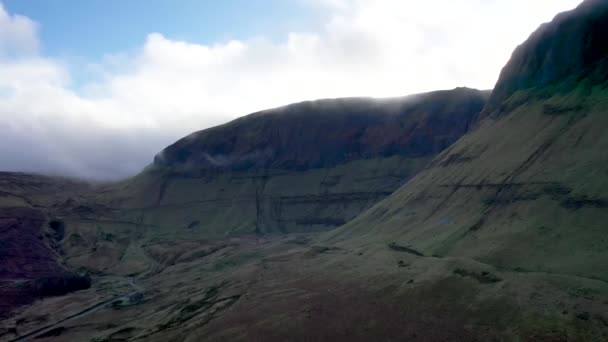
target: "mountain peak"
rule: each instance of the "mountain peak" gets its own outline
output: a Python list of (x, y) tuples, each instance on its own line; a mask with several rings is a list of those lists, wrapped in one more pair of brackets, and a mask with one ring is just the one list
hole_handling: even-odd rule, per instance
[(526, 42), (516, 48), (510, 60), (503, 69), (484, 114), (490, 114), (497, 109), (500, 104), (518, 90), (540, 88), (561, 83), (564, 90), (568, 90), (576, 86), (581, 80), (586, 79), (593, 84), (600, 84), (608, 80), (608, 1), (602, 0), (587, 0), (573, 10), (559, 14), (551, 22), (541, 25), (529, 38)]

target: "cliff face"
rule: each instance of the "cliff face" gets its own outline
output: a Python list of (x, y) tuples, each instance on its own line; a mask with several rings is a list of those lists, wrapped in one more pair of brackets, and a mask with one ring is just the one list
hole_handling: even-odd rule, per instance
[(343, 99), (306, 102), (250, 115), (221, 126), (195, 133), (171, 145), (156, 157), (154, 165), (125, 185), (118, 193), (127, 194), (115, 204), (141, 213), (145, 224), (157, 225), (176, 231), (212, 236), (221, 236), (240, 233), (305, 232), (330, 229), (342, 225), (393, 191), (422, 169), (429, 160), (466, 133), (470, 124), (485, 104), (486, 92), (461, 88), (388, 100), (362, 99)]
[(608, 138), (605, 133), (608, 122), (608, 91), (605, 86), (608, 78), (603, 62), (608, 55), (607, 35), (608, 13), (605, 1), (588, 1), (572, 12), (561, 14), (551, 23), (543, 25), (528, 41), (518, 48), (503, 72), (486, 111), (501, 110), (500, 115), (490, 116), (481, 122), (478, 128), (442, 153), (422, 172), (391, 196), (340, 229), (329, 234), (337, 241), (362, 245), (372, 241), (383, 242), (393, 240), (397, 245), (409, 246), (427, 255), (467, 257), (508, 269), (571, 274), (607, 280), (604, 270), (608, 269), (607, 231), (608, 209)]
[(499, 80), (490, 98), (489, 103), (484, 112), (488, 114), (499, 109), (500, 105), (518, 90), (540, 89), (549, 86), (553, 86), (548, 93), (565, 92), (578, 85), (583, 81), (591, 85), (604, 83), (608, 75), (608, 2), (601, 0), (588, 0), (581, 4), (576, 10), (559, 14), (552, 22), (543, 25), (524, 43), (516, 48), (510, 60), (501, 72)]
[(481, 110), (485, 103), (485, 93), (476, 90), (461, 88), (457, 89), (384, 100), (359, 98), (326, 100), (300, 103), (252, 114), (224, 125), (191, 134), (165, 149), (155, 159), (154, 166), (183, 166), (195, 169), (240, 171), (256, 169), (304, 170), (333, 167), (356, 160), (392, 157), (417, 158), (435, 155), (450, 145), (466, 132), (473, 116)]

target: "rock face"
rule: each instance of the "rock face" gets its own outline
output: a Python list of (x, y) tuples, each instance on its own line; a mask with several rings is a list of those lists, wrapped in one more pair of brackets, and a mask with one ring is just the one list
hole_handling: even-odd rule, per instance
[(303, 170), (334, 167), (351, 161), (398, 156), (408, 158), (417, 158), (433, 156), (457, 140), (467, 131), (472, 119), (485, 105), (485, 96), (483, 92), (465, 88), (460, 88), (450, 91), (443, 91), (400, 98), (382, 100), (361, 98), (326, 100), (306, 102), (252, 114), (223, 125), (191, 134), (165, 149), (155, 159), (155, 166), (187, 166), (197, 169), (214, 169), (236, 171), (256, 169)]
[[(593, 84), (604, 83), (608, 75), (608, 2), (601, 0), (586, 0), (576, 10), (559, 14), (552, 22), (543, 25), (523, 44), (518, 47), (514, 52), (511, 59), (502, 71), (500, 78), (492, 94), (485, 112), (490, 113), (518, 90), (524, 90), (532, 88), (540, 88), (554, 85), (550, 92), (566, 91), (576, 86), (583, 80)], [(563, 82), (567, 84), (558, 85)]]
[(470, 124), (484, 106), (487, 92), (464, 88), (385, 100), (355, 98), (306, 102), (253, 114), (223, 125), (195, 133), (171, 145), (156, 157), (153, 165), (140, 175), (116, 188), (114, 192), (123, 197), (110, 204), (141, 214), (143, 224), (158, 226), (157, 231), (214, 237), (243, 233), (272, 233), (307, 232), (332, 229), (343, 224), (388, 195), (422, 169), (428, 161), (467, 132)]
[(605, 224), (608, 219), (608, 138), (605, 133), (608, 122), (608, 90), (606, 84), (608, 77), (602, 62), (608, 55), (607, 35), (608, 19), (607, 3), (603, 1), (587, 1), (574, 11), (559, 15), (552, 23), (544, 25), (516, 50), (512, 59), (504, 69), (486, 112), (501, 108), (500, 115), (487, 117), (474, 132), (464, 137), (437, 157), (427, 168), (394, 194), (334, 233), (333, 238), (348, 244), (368, 244), (373, 240), (379, 242), (393, 241), (399, 245), (407, 246), (427, 255), (469, 257), (490, 264), (513, 270), (560, 273), (607, 280), (605, 271), (608, 267), (608, 231)]

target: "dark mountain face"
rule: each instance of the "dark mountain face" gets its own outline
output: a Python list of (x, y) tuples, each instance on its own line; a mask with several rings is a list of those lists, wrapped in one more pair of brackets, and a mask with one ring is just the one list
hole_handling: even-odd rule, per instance
[(522, 90), (545, 87), (551, 85), (555, 86), (549, 93), (569, 91), (580, 84), (583, 80), (591, 85), (604, 83), (608, 76), (608, 1), (600, 0), (586, 0), (575, 10), (559, 14), (552, 22), (543, 25), (531, 35), (529, 39), (515, 50), (510, 60), (501, 72), (499, 80), (490, 98), (488, 106), (484, 112), (488, 114), (497, 109), (501, 104), (518, 90)]
[(485, 105), (486, 93), (476, 90), (461, 88), (450, 91), (443, 91), (395, 99), (380, 100), (359, 98), (314, 101), (301, 103), (253, 114), (223, 125), (195, 133), (168, 147), (155, 158), (155, 166), (188, 166), (193, 168), (234, 170), (263, 169), (303, 170), (330, 167), (355, 160), (400, 156), (410, 158), (433, 156), (449, 146), (467, 131), (472, 120)]

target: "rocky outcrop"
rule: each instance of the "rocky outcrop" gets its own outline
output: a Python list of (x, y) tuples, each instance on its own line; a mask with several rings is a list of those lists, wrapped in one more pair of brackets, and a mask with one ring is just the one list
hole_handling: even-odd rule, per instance
[(571, 90), (584, 80), (591, 84), (602, 84), (608, 79), (608, 2), (601, 0), (586, 0), (575, 10), (559, 14), (552, 22), (543, 25), (531, 35), (529, 39), (515, 50), (510, 60), (501, 72), (499, 80), (490, 98), (488, 106), (484, 112), (488, 114), (498, 109), (503, 102), (516, 91), (534, 88), (539, 88), (554, 85), (549, 93), (566, 92)]

